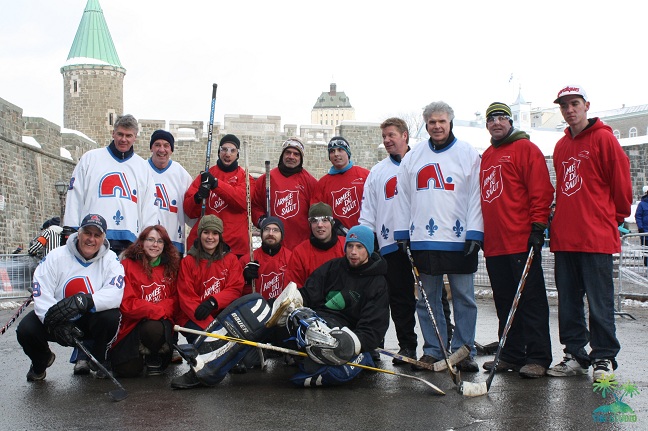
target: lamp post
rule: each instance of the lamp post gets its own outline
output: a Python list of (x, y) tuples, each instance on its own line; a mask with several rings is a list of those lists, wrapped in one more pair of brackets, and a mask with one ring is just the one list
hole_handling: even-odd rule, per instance
[(65, 198), (67, 191), (68, 185), (66, 182), (62, 181), (56, 181), (55, 186), (56, 190), (59, 196), (60, 202), (60, 215), (61, 225), (63, 225), (64, 212), (65, 206)]

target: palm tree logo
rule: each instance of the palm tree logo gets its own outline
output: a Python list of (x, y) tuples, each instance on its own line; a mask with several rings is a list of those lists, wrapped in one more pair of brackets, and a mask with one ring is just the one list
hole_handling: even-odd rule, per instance
[(604, 399), (608, 399), (608, 395), (612, 395), (613, 403), (603, 405), (595, 409), (592, 413), (593, 422), (637, 422), (637, 416), (632, 408), (627, 404), (623, 402), (624, 397), (628, 396), (631, 398), (639, 393), (637, 386), (632, 383), (619, 383), (615, 378), (615, 374), (604, 374), (603, 377), (597, 380), (593, 384), (593, 392), (599, 392)]

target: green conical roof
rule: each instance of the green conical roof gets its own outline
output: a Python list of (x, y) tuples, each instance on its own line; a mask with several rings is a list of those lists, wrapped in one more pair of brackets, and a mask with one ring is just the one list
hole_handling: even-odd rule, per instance
[(74, 64), (103, 63), (122, 68), (100, 5), (98, 0), (88, 0), (85, 9), (66, 62), (67, 65)]

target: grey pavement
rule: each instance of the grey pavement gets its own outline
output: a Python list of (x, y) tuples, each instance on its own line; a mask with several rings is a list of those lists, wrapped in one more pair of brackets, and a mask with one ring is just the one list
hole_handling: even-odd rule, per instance
[[(242, 375), (229, 375), (216, 387), (180, 391), (170, 389), (169, 380), (189, 369), (186, 364), (172, 365), (164, 376), (119, 380), (130, 395), (123, 402), (112, 402), (105, 393), (116, 388), (110, 380), (96, 380), (89, 376), (74, 376), (68, 359), (72, 349), (52, 345), (57, 357), (44, 382), (28, 383), (25, 377), (30, 364), (15, 339), (16, 322), (0, 339), (0, 364), (2, 368), (2, 389), (0, 393), (0, 430), (79, 430), (83, 429), (130, 430), (331, 430), (613, 430), (648, 430), (648, 382), (645, 351), (648, 344), (648, 309), (636, 304), (623, 308), (638, 320), (617, 317), (617, 333), (623, 347), (617, 359), (621, 367), (615, 372), (619, 382), (635, 384), (640, 393), (622, 399), (636, 414), (636, 422), (595, 422), (591, 414), (596, 408), (612, 403), (611, 394), (605, 399), (593, 389), (591, 376), (560, 378), (522, 379), (515, 373), (497, 374), (487, 395), (473, 398), (464, 397), (457, 392), (448, 373), (416, 372), (416, 376), (427, 379), (445, 391), (445, 396), (436, 395), (425, 385), (415, 380), (382, 373), (363, 372), (359, 378), (344, 386), (329, 388), (297, 388), (287, 380), (295, 370), (277, 359), (270, 360), (267, 370), (251, 370)], [(479, 298), (477, 341), (483, 345), (497, 340), (497, 319), (491, 298)], [(554, 363), (563, 357), (558, 338), (557, 308), (552, 298), (551, 321)], [(413, 375), (409, 367), (394, 367), (386, 356), (378, 365), (386, 369)], [(461, 373), (464, 381), (485, 382), (487, 373)], [(390, 328), (385, 344), (386, 349), (397, 349), (394, 330)], [(0, 310), (0, 325), (7, 323), (16, 309)], [(477, 356), (480, 365), (493, 356)]]

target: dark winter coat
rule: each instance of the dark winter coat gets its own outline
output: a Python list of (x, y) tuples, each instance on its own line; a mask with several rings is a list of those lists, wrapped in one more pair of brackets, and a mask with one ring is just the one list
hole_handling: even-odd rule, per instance
[(315, 270), (307, 280), (300, 292), (303, 298), (304, 306), (309, 307), (328, 322), (330, 326), (336, 325), (349, 327), (358, 337), (362, 346), (362, 351), (371, 351), (378, 347), (384, 337), (389, 325), (389, 299), (387, 282), (385, 278), (387, 271), (387, 263), (379, 254), (373, 253), (367, 263), (357, 268), (351, 268), (346, 257), (332, 259)]
[(636, 209), (635, 215), (635, 219), (639, 232), (641, 233), (645, 232), (648, 227), (648, 194), (642, 197), (641, 200)]

